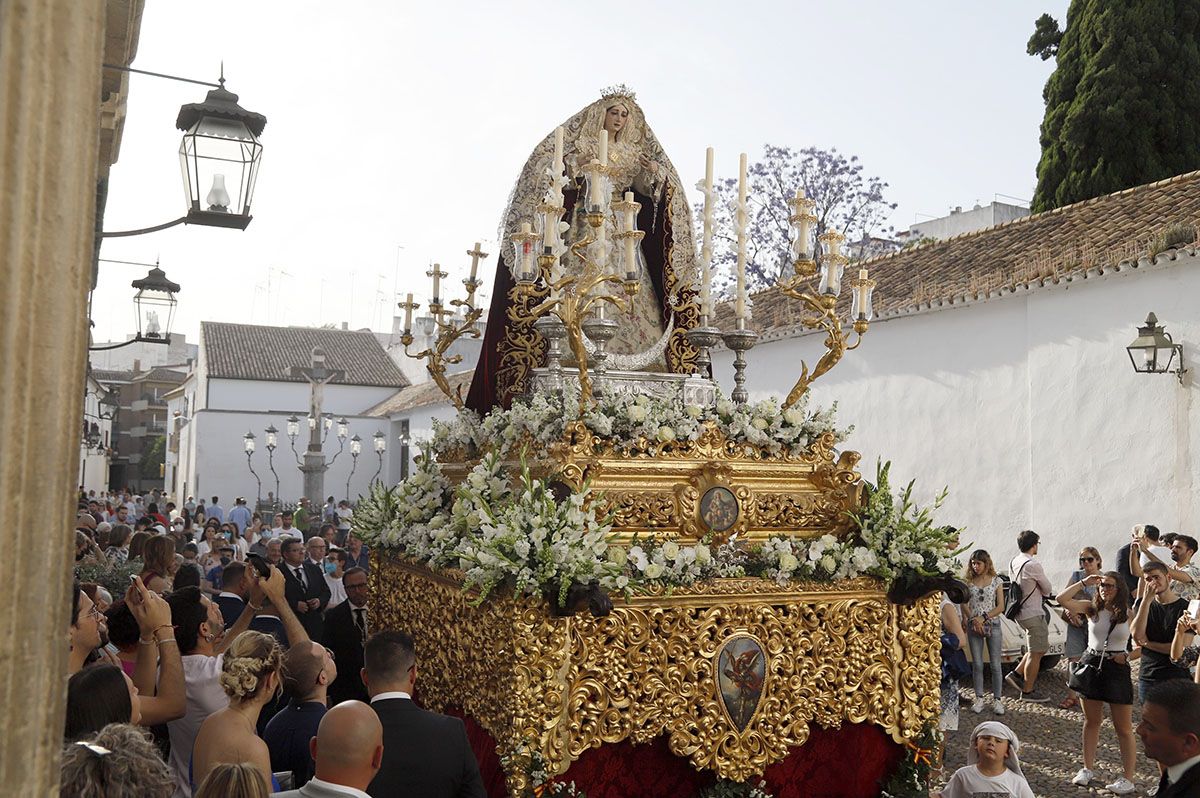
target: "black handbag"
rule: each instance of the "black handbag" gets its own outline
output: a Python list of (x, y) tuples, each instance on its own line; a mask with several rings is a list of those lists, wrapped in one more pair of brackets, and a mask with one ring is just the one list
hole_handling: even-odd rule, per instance
[(1027, 560), (1018, 571), (1017, 576), (1010, 582), (1009, 589), (1009, 604), (1005, 611), (1005, 616), (1011, 620), (1015, 621), (1017, 615), (1028, 600), (1029, 596), (1024, 596), (1020, 581), (1024, 567), (1030, 562)]
[(1074, 668), (1068, 681), (1068, 687), (1083, 696), (1095, 696), (1104, 694), (1101, 670), (1106, 659), (1107, 645), (1115, 624), (1110, 614), (1110, 629), (1105, 639), (1102, 651), (1098, 653), (1091, 650), (1085, 651), (1079, 662)]

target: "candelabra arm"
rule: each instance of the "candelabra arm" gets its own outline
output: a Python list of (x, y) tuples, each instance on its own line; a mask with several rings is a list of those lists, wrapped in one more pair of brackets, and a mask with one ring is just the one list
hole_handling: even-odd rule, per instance
[(482, 313), (482, 309), (478, 309), (466, 302), (459, 300), (452, 300), (451, 305), (467, 308), (462, 321), (458, 323), (446, 322), (435, 316), (435, 324), (439, 332), (434, 346), (414, 355), (407, 349), (412, 342), (412, 334), (407, 334), (401, 339), (406, 355), (415, 359), (427, 359), (426, 366), (432, 380), (460, 411), (465, 407), (465, 401), (462, 395), (462, 384), (456, 390), (452, 390), (446, 377), (446, 366), (462, 362), (462, 355), (446, 356), (446, 352), (457, 340), (465, 335), (478, 338), (480, 334), (476, 324)]
[(836, 312), (836, 302), (828, 297), (819, 297), (798, 289), (794, 284), (781, 286), (781, 292), (786, 296), (800, 300), (812, 311), (812, 315), (801, 318), (802, 326), (812, 329), (823, 329), (827, 334), (825, 341), (826, 352), (818, 361), (815, 368), (810, 372), (806, 362), (801, 361), (801, 375), (782, 404), (782, 409), (787, 409), (800, 400), (807, 391), (812, 382), (827, 372), (841, 360), (847, 350), (858, 346), (861, 341), (861, 332), (854, 347), (848, 347), (841, 321)]

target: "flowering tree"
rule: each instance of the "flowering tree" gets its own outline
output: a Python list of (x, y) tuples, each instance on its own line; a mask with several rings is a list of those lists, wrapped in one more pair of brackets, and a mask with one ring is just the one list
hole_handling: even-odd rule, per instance
[[(889, 186), (881, 178), (865, 176), (857, 156), (846, 157), (835, 149), (827, 150), (812, 147), (799, 150), (766, 144), (762, 159), (748, 166), (749, 233), (747, 247), (747, 282), (750, 290), (762, 290), (791, 274), (789, 211), (788, 201), (800, 187), (816, 204), (815, 234), (820, 235), (832, 228), (845, 235), (850, 243), (866, 236), (887, 235), (893, 230), (883, 224), (897, 204), (885, 201), (884, 190)], [(736, 178), (715, 180), (713, 253), (714, 289), (718, 294), (727, 295), (735, 281), (737, 245), (733, 216), (738, 190)], [(703, 198), (695, 206), (697, 236), (703, 230)]]

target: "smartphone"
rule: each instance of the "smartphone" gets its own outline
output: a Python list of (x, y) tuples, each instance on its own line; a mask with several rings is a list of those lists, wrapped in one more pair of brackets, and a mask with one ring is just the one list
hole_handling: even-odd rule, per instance
[(1187, 612), (1193, 619), (1200, 618), (1200, 599), (1197, 599), (1189, 601)]
[(270, 577), (271, 567), (269, 563), (260, 555), (252, 553), (248, 555), (247, 559), (258, 573), (261, 578), (267, 579)]

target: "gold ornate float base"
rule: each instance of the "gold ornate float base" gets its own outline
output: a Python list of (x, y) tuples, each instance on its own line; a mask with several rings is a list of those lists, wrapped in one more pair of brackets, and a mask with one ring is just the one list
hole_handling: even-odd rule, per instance
[[(437, 711), (456, 706), (472, 717), (497, 740), (500, 756), (516, 754), (526, 746), (543, 753), (549, 774), (560, 774), (588, 748), (626, 740), (641, 744), (665, 734), (671, 751), (697, 767), (737, 781), (754, 777), (807, 741), (812, 723), (834, 728), (845, 722), (877, 724), (899, 743), (914, 739), (938, 711), (939, 627), (937, 599), (929, 597), (911, 608), (888, 604), (881, 584), (869, 578), (834, 584), (779, 584), (756, 578), (715, 580), (665, 595), (643, 595), (626, 602), (618, 597), (612, 614), (598, 619), (584, 612), (568, 618), (551, 618), (544, 600), (495, 595), (476, 608), (453, 577), (383, 555), (369, 577), (375, 628), (403, 628), (415, 636), (418, 654), (418, 690), (426, 706)], [(526, 788), (524, 773), (510, 771), (507, 784), (515, 797)], [(754, 689), (730, 701), (731, 680)]]

